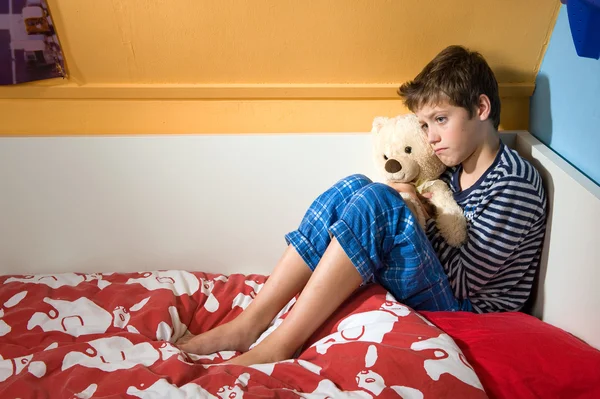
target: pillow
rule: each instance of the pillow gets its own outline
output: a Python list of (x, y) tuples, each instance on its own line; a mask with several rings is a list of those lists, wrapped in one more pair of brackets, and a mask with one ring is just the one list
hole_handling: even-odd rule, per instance
[(600, 352), (568, 333), (536, 318), (520, 312), (481, 314), (466, 312), (422, 312), (422, 315), (453, 338), (475, 370), (488, 394), (492, 398), (600, 398)]

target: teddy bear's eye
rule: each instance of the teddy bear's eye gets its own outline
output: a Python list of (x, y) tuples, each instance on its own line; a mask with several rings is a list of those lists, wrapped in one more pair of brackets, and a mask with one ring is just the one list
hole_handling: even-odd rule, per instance
[(386, 160), (387, 162), (388, 158), (384, 153), (383, 157), (385, 161)]
[(412, 147), (408, 146), (406, 147), (405, 148), (405, 153), (410, 154), (412, 151)]

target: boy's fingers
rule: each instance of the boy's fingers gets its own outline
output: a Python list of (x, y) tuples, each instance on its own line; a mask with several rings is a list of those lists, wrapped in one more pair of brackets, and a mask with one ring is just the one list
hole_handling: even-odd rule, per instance
[(418, 201), (427, 219), (428, 219), (435, 214), (435, 210), (432, 204), (429, 203), (429, 200), (434, 196), (432, 192), (421, 194), (417, 192), (414, 185), (407, 183), (401, 183), (388, 181), (387, 184), (398, 192), (406, 194)]
[(397, 191), (409, 194), (415, 195), (416, 193), (415, 187), (411, 184), (407, 183), (403, 183), (395, 182), (388, 181), (387, 184), (388, 185)]

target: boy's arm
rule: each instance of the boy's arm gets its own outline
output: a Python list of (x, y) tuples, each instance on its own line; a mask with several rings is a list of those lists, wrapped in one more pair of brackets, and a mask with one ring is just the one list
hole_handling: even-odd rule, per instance
[(461, 247), (456, 249), (451, 247), (437, 234), (432, 242), (450, 278), (455, 292), (459, 298), (469, 298), (475, 311), (482, 312), (513, 310), (519, 310), (528, 298), (539, 259), (545, 224), (545, 196), (538, 176), (530, 181), (521, 177), (505, 176), (494, 183), (485, 198), (482, 198), (475, 215), (469, 225), (467, 242)]

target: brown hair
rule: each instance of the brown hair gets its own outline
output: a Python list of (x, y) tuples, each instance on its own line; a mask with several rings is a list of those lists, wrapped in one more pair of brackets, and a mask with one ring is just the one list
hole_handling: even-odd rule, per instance
[(497, 130), (500, 120), (500, 102), (497, 82), (493, 72), (482, 55), (477, 52), (471, 51), (461, 46), (453, 45), (444, 49), (431, 61), (427, 64), (414, 80), (402, 84), (398, 90), (398, 94), (403, 98), (405, 104), (412, 112), (427, 104), (436, 104), (446, 99), (453, 105), (461, 107), (467, 110), (471, 119), (479, 103), (479, 95), (484, 94), (490, 99), (491, 107), (489, 118)]

